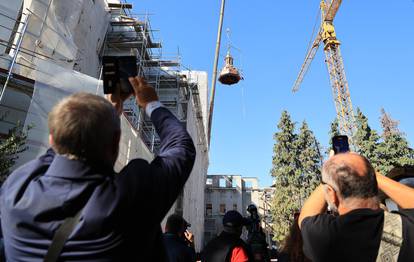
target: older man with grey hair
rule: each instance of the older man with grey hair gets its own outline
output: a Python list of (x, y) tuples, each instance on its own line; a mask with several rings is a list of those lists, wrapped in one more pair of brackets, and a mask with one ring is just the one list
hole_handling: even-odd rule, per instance
[[(394, 181), (377, 173), (367, 159), (355, 153), (345, 153), (333, 156), (324, 164), (322, 172), (322, 183), (312, 194), (304, 204), (299, 219), (299, 223), (302, 233), (305, 255), (314, 261), (412, 261), (414, 257), (414, 189)], [(380, 188), (386, 195), (399, 205), (400, 209), (399, 213), (389, 213), (380, 208), (380, 203), (377, 195)], [(335, 214), (327, 214), (327, 206)]]

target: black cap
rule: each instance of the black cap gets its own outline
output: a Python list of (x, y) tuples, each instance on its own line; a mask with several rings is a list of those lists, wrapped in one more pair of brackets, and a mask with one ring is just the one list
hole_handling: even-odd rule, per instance
[(238, 212), (234, 210), (233, 210), (226, 212), (226, 213), (223, 218), (223, 224), (224, 226), (235, 227), (239, 227), (245, 225), (247, 225), (247, 220)]

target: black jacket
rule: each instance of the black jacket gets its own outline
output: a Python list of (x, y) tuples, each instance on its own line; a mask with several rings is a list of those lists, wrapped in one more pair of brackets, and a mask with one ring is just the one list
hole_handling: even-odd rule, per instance
[(165, 261), (160, 223), (181, 191), (192, 169), (195, 158), (195, 149), (191, 138), (182, 124), (165, 108), (158, 108), (151, 114), (151, 119), (161, 139), (161, 147), (159, 155), (150, 163), (141, 159), (131, 160), (119, 174), (114, 174), (113, 170), (97, 170), (80, 161), (72, 160), (56, 154), (51, 149), (44, 155), (28, 163), (12, 173), (2, 186), (0, 200), (1, 220), (6, 254), (8, 261), (42, 261), (50, 244), (54, 233), (66, 216), (72, 216), (82, 208), (81, 219), (66, 243), (61, 256), (63, 261), (88, 261), (93, 262), (128, 261)]
[(187, 243), (176, 235), (168, 233), (164, 233), (164, 242), (169, 262), (195, 262), (196, 260), (196, 255), (195, 250), (187, 245)]
[(233, 234), (227, 233), (223, 231), (219, 236), (213, 239), (207, 244), (202, 253), (202, 262), (227, 262), (231, 261), (232, 250), (236, 247), (242, 247), (249, 257), (249, 261), (253, 261), (252, 256), (248, 247), (245, 242), (241, 240), (239, 236)]

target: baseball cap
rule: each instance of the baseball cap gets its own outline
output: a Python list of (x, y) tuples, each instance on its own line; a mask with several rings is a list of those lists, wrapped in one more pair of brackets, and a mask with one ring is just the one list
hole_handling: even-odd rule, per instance
[(248, 223), (247, 219), (246, 219), (238, 212), (234, 210), (233, 210), (226, 212), (226, 213), (223, 218), (223, 225), (226, 226), (235, 227), (239, 227), (245, 225), (249, 224)]

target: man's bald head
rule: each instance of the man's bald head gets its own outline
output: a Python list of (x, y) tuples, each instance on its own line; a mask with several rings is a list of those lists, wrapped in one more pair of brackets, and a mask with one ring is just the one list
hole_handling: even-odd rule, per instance
[(332, 157), (324, 164), (322, 174), (324, 181), (331, 185), (343, 199), (350, 198), (360, 198), (364, 199), (369, 198), (376, 197), (378, 193), (378, 188), (374, 169), (368, 160), (364, 157), (355, 153), (342, 153), (344, 154), (339, 154)]

